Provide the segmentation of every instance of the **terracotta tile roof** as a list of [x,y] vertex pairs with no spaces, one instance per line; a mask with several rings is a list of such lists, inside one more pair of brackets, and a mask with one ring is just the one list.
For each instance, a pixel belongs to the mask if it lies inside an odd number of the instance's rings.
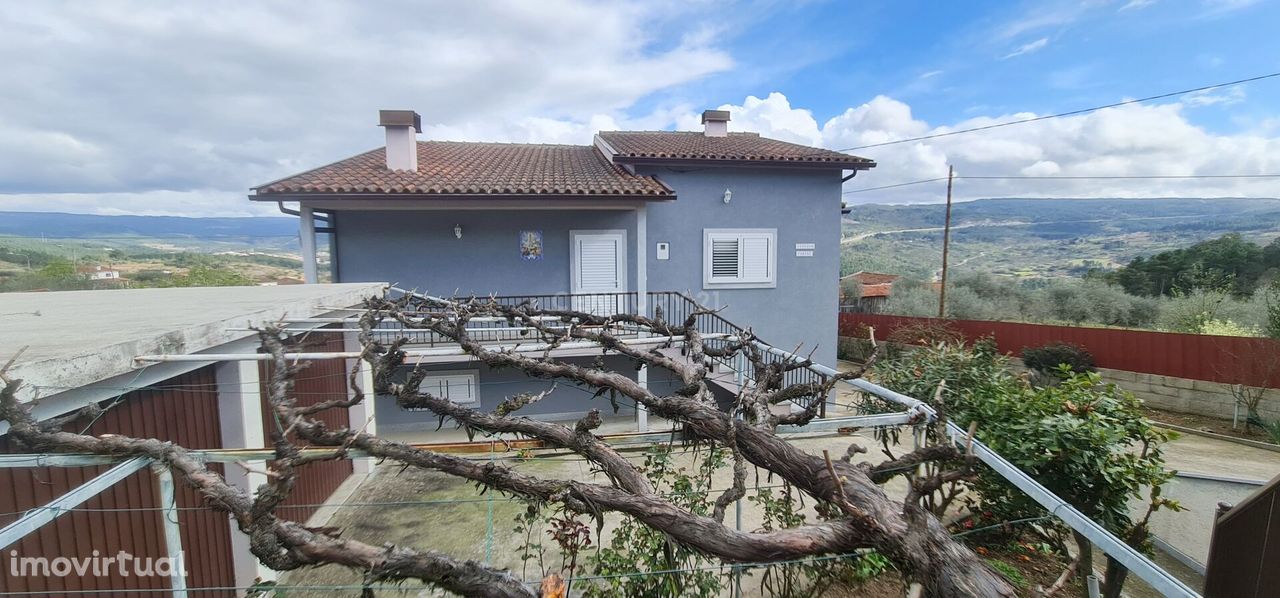
[[891,284],[902,277],[902,276],[891,274],[861,271],[850,275],[844,278],[856,280],[863,285],[870,285]]
[[812,168],[819,167],[854,169],[872,168],[876,165],[873,160],[833,151],[761,137],[754,133],[730,133],[724,137],[709,137],[700,132],[645,131],[639,132],[614,131],[599,133],[601,139],[615,151],[614,162],[658,162],[707,161],[783,164]]
[[674,199],[676,193],[652,177],[632,175],[621,167],[610,163],[592,146],[420,141],[417,146],[419,167],[416,172],[390,171],[385,167],[385,148],[380,148],[255,188],[257,196],[288,194],[350,194],[369,193],[443,196],[476,195],[511,196],[540,196],[559,195],[631,198]]
[[863,284],[860,288],[860,298],[885,297],[889,297],[892,293],[892,285],[887,283],[882,284]]

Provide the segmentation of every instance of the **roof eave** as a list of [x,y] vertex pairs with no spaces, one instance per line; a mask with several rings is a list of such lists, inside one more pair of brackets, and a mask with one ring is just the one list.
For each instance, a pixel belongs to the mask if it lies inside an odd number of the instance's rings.
[[672,190],[669,194],[576,193],[572,194],[533,193],[527,194],[488,194],[387,192],[359,193],[307,192],[298,193],[294,192],[268,193],[256,192],[248,196],[249,200],[274,202],[281,201],[332,200],[351,200],[356,201],[380,199],[433,200],[473,200],[477,201],[494,200],[517,200],[534,202],[538,200],[559,201],[569,200],[670,201],[678,199]]
[[613,159],[615,163],[636,166],[688,166],[755,167],[812,170],[868,170],[878,165],[873,161],[817,161],[783,160],[731,159],[701,159],[679,158],[639,157],[616,155]]

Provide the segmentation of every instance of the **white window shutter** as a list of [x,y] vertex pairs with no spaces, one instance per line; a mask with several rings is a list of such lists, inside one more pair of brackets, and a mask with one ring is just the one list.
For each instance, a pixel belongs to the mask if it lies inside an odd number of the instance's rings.
[[620,249],[616,241],[611,239],[589,238],[581,238],[579,248],[579,289],[601,292],[610,292],[618,290],[620,277],[618,269],[618,253]]
[[743,282],[767,282],[772,280],[771,263],[771,240],[769,236],[763,235],[744,235],[742,242],[740,277]]
[[704,229],[704,288],[771,288],[776,286],[776,229]]
[[712,278],[735,279],[740,275],[740,244],[738,238],[719,238],[713,237],[711,241],[711,274]]

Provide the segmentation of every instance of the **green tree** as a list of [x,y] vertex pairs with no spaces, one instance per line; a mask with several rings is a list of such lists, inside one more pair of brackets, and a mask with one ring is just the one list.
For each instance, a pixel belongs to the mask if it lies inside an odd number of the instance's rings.
[[[1197,243],[1189,247],[1158,253],[1147,258],[1137,257],[1110,277],[1131,294],[1148,296],[1159,295],[1170,295],[1218,285],[1220,280],[1228,280],[1231,293],[1240,296],[1247,296],[1253,292],[1261,276],[1271,267],[1280,266],[1280,246],[1263,248],[1234,232],[1218,238]],[[1267,259],[1274,259],[1278,263],[1268,264]]]
[[48,263],[38,271],[40,276],[51,280],[68,280],[76,278],[76,272],[74,264],[70,261],[65,259],[55,259]]
[[256,283],[242,274],[229,269],[202,265],[194,267],[184,276],[175,276],[159,280],[156,286],[165,287],[201,287],[224,286],[250,286]]
[[1265,312],[1264,333],[1269,337],[1275,339],[1280,340],[1280,278],[1272,281],[1263,291],[1263,297],[1265,304]]

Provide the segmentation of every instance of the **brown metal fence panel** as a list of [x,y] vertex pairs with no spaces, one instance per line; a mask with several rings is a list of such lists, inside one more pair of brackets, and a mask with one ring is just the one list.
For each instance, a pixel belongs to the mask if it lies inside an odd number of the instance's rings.
[[1019,356],[1023,348],[1040,346],[1052,342],[1064,342],[1083,346],[1093,355],[1098,367],[1223,383],[1276,388],[1280,385],[1280,343],[1272,339],[1185,334],[1137,330],[966,320],[952,320],[858,313],[841,313],[839,317],[840,335],[857,336],[861,325],[872,326],[881,341],[899,327],[930,322],[945,323],[963,334],[970,341],[989,336],[994,338],[1001,352]]
[[[348,458],[339,460],[312,463],[299,468],[296,488],[277,511],[280,516],[296,521],[305,522],[353,472],[353,464]],[[319,402],[347,398],[347,380],[346,361],[330,359],[304,362],[305,367],[295,379],[295,392],[299,406],[308,406]],[[338,352],[344,350],[343,334],[322,334],[308,338],[298,350],[308,352]],[[265,362],[261,365],[263,425],[269,427],[277,425],[267,401],[271,367]],[[347,410],[338,408],[324,411],[314,415],[332,429],[349,427]],[[268,428],[267,440],[270,445]]]
[[[21,557],[92,557],[96,551],[103,557],[115,556],[121,549],[136,557],[162,558],[168,555],[164,545],[158,489],[154,474],[145,468],[4,550],[0,558],[0,592],[39,592],[72,595],[79,591],[168,589],[167,576],[121,576],[116,568],[101,576],[14,576],[10,551]],[[141,437],[153,437],[198,449],[221,448],[216,381],[211,365],[128,394],[88,429],[91,434],[110,433]],[[228,517],[207,508],[197,493],[179,482],[176,493],[189,588],[234,586]],[[0,527],[19,518],[23,512],[45,504],[107,470],[107,466],[76,468],[29,468],[0,470]],[[9,438],[0,438],[0,452],[25,452],[10,445]],[[67,430],[81,432],[85,423],[68,424]],[[230,592],[205,593],[200,596],[234,595]]]
[[1280,476],[1216,519],[1206,569],[1204,595],[1209,598],[1262,598],[1280,595],[1280,528]]

